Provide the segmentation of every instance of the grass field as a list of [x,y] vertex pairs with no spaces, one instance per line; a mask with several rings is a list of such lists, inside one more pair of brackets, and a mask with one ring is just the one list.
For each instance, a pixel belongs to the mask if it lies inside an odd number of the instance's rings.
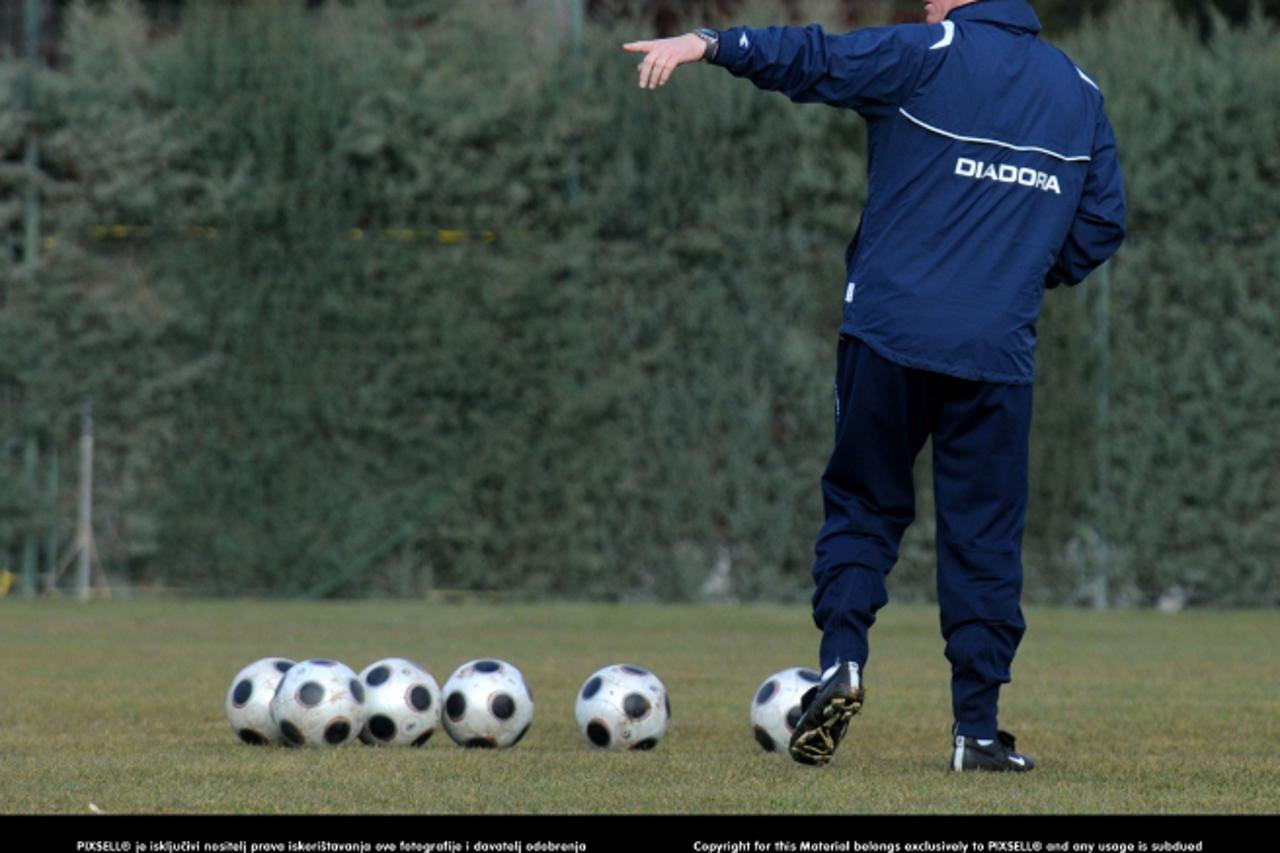
[[[1031,775],[957,775],[946,773],[950,726],[948,672],[932,608],[894,605],[885,610],[873,634],[867,705],[829,768],[806,768],[757,748],[746,720],[751,697],[765,675],[790,665],[812,665],[818,636],[804,607],[257,602],[21,602],[0,600],[0,811],[7,813],[86,813],[90,803],[112,813],[969,813],[1274,813],[1280,810],[1280,624],[1276,611],[1157,613],[1035,609],[1002,706],[1002,722],[1041,766]],[[231,678],[247,662],[266,655],[337,658],[358,670],[381,656],[398,655],[417,659],[443,682],[460,662],[484,655],[509,659],[523,670],[536,692],[536,718],[528,737],[514,749],[495,752],[457,749],[442,733],[420,750],[292,750],[242,746],[227,724],[221,705]],[[606,663],[639,662],[662,676],[672,697],[673,725],[658,749],[647,753],[599,753],[585,744],[571,717],[576,690],[589,673]]]

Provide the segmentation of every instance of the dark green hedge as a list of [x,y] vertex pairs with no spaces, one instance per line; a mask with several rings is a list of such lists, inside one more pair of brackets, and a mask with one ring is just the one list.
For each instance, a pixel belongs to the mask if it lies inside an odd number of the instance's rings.
[[[22,274],[16,249],[3,259],[0,374],[13,402],[4,421],[8,489],[0,501],[0,552],[14,561],[26,534],[48,526],[39,488],[20,477],[22,447],[60,448],[64,509],[71,508],[77,401],[92,393],[98,414],[98,544],[110,571],[123,580],[231,594],[404,595],[451,588],[596,598],[697,599],[712,576],[739,598],[803,597],[820,508],[816,482],[830,441],[830,382],[842,284],[842,254],[865,190],[864,132],[855,114],[789,103],[711,68],[687,68],[661,93],[640,93],[622,32],[587,31],[580,51],[566,42],[558,18],[531,3],[495,19],[490,4],[330,4],[313,13],[269,1],[189,9],[176,33],[150,36],[139,4],[74,9],[68,22],[69,68],[38,78],[46,233],[55,238],[33,279]],[[1208,43],[1148,2],[1128,2],[1065,45],[1105,89],[1128,173],[1133,237],[1111,268],[1109,284],[1050,294],[1042,324],[1027,585],[1037,599],[1147,602],[1171,591],[1202,603],[1276,603],[1280,510],[1280,378],[1274,284],[1280,271],[1277,36],[1264,24],[1216,33]],[[20,245],[22,114],[0,116],[0,231]],[[931,510],[923,459],[920,521],[909,535],[893,589],[898,596],[931,596]],[[95,237],[95,224],[153,228]],[[16,86],[18,64],[3,62],[0,83]]]

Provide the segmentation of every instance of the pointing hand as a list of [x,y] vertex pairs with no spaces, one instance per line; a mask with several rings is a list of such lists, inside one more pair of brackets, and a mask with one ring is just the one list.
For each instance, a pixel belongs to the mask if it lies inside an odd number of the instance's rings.
[[640,88],[654,89],[665,84],[678,65],[701,61],[706,49],[706,42],[694,34],[690,33],[681,36],[663,39],[631,42],[623,45],[625,51],[646,54],[638,67]]

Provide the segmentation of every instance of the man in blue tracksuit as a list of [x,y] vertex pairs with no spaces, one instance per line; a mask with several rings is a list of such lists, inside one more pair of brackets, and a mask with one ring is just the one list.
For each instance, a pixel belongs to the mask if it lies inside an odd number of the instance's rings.
[[625,49],[646,54],[639,68],[642,88],[662,86],[681,63],[707,61],[799,102],[817,102],[858,110],[869,126],[869,191],[860,226],[848,248],[836,382],[836,443],[822,479],[825,519],[816,543],[814,620],[823,633],[819,651],[825,679],[811,694],[790,745],[796,761],[827,764],[862,701],[868,630],[887,599],[885,578],[897,559],[899,541],[914,517],[913,461],[932,436],[937,520],[937,588],[947,657],[951,664],[954,725],[953,770],[1030,770],[1034,765],[997,726],[997,700],[1023,632],[1021,546],[1028,496],[1028,453],[1036,324],[1044,289],[1079,282],[1117,250],[1124,236],[1125,204],[1115,142],[1098,86],[1061,52],[1036,38],[1041,24],[1026,0],[936,0],[924,3],[927,23],[865,29],[842,35],[826,35],[818,26],[700,30],[677,38],[631,43]]

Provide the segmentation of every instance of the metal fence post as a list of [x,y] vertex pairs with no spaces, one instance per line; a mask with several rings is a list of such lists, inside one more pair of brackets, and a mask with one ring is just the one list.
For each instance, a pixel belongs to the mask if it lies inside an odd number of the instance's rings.
[[40,0],[26,0],[24,8],[25,50],[25,65],[23,89],[24,108],[27,116],[24,163],[26,171],[26,187],[24,195],[24,268],[28,274],[34,275],[37,267],[40,244],[40,201],[37,177],[39,161],[38,123],[35,116],[35,75],[38,62],[39,35],[41,6]]
[[1097,409],[1097,431],[1096,478],[1097,488],[1095,519],[1099,540],[1097,572],[1094,602],[1095,607],[1101,609],[1109,606],[1109,587],[1111,582],[1110,543],[1106,521],[1111,508],[1109,480],[1110,448],[1109,436],[1110,300],[1111,268],[1108,262],[1102,266],[1098,274],[1095,330],[1098,354]]

